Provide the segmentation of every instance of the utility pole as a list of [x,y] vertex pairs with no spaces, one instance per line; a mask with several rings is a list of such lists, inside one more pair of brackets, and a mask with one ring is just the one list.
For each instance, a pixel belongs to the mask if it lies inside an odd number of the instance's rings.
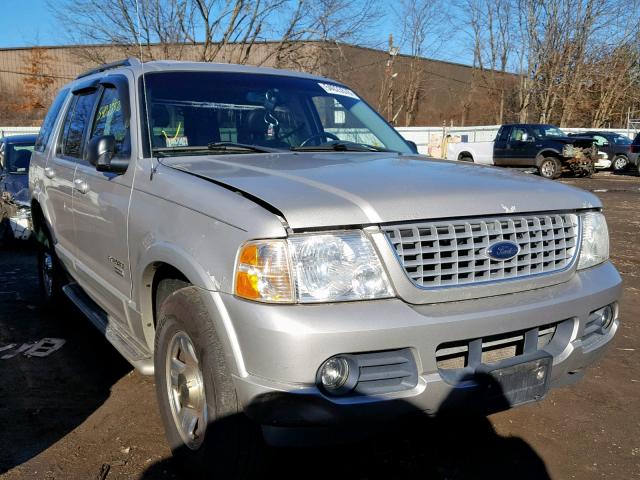
[[395,47],[393,44],[393,34],[389,34],[389,44],[388,53],[389,57],[386,63],[385,70],[385,78],[383,84],[383,88],[386,87],[386,103],[387,121],[394,121],[394,81],[398,74],[393,72],[393,69],[396,57],[399,52],[399,47]]

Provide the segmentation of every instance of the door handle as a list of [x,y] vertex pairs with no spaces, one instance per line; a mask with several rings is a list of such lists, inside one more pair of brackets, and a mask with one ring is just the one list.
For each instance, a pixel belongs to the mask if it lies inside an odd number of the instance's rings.
[[55,172],[51,167],[47,167],[44,169],[44,173],[47,178],[51,179],[55,177]]
[[76,190],[80,193],[85,194],[89,191],[89,186],[85,180],[79,179],[75,179],[74,182],[74,186]]

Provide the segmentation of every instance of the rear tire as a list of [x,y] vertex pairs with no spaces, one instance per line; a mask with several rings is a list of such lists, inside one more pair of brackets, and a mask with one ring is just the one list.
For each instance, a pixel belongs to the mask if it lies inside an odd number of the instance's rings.
[[186,286],[168,295],[159,308],[154,357],[156,390],[165,433],[174,456],[195,478],[247,478],[254,474],[260,465],[260,454],[264,449],[259,426],[250,421],[241,410],[230,371],[227,366],[222,345],[203,302],[198,287]]
[[626,171],[629,166],[629,162],[628,158],[624,155],[618,155],[616,156],[615,156],[612,163],[612,167],[614,172],[621,172]]
[[544,178],[551,179],[555,179],[560,177],[561,173],[561,164],[558,159],[551,157],[545,157],[540,164],[538,168],[539,174]]
[[37,260],[39,283],[45,304],[49,306],[60,306],[63,302],[65,296],[62,288],[65,284],[66,276],[61,264],[57,257],[51,235],[48,231],[44,231],[40,236],[41,240],[37,247]]

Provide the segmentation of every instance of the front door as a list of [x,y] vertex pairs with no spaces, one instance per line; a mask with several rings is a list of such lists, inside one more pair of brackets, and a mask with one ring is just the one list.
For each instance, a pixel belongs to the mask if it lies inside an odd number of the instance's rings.
[[[128,253],[127,228],[128,208],[132,190],[133,167],[123,174],[99,172],[87,160],[78,163],[74,179],[74,197],[75,226],[78,264],[77,273],[91,295],[114,320],[128,328],[126,311],[131,291],[131,279]],[[115,85],[102,84],[99,91],[98,101],[87,136],[87,144],[94,137],[109,135],[114,137],[116,146],[115,158],[129,159],[131,155],[131,145],[128,108],[123,109],[123,102],[128,101],[121,95],[128,95],[128,90],[122,93]]]
[[505,165],[524,167],[535,164],[535,143],[534,138],[525,125],[518,125],[513,127],[510,133],[505,154]]

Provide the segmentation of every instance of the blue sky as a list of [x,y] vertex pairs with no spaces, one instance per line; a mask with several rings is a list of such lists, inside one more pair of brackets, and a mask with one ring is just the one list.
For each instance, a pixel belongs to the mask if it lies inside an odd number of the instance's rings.
[[56,25],[51,22],[50,14],[45,0],[2,0],[2,10],[0,14],[0,48],[27,46],[38,44],[43,45],[54,45],[65,43],[65,36],[59,30],[56,32]]
[[[0,48],[6,48],[39,45],[45,46],[66,44],[70,43],[67,35],[52,17],[47,4],[47,0],[0,0],[2,8],[0,15]],[[459,43],[448,39],[448,47],[440,46],[427,53],[428,57],[460,63],[469,63],[471,59],[466,48]],[[398,30],[394,24],[394,14],[385,16],[372,34],[376,38],[375,47],[387,49],[387,40],[389,32]]]

